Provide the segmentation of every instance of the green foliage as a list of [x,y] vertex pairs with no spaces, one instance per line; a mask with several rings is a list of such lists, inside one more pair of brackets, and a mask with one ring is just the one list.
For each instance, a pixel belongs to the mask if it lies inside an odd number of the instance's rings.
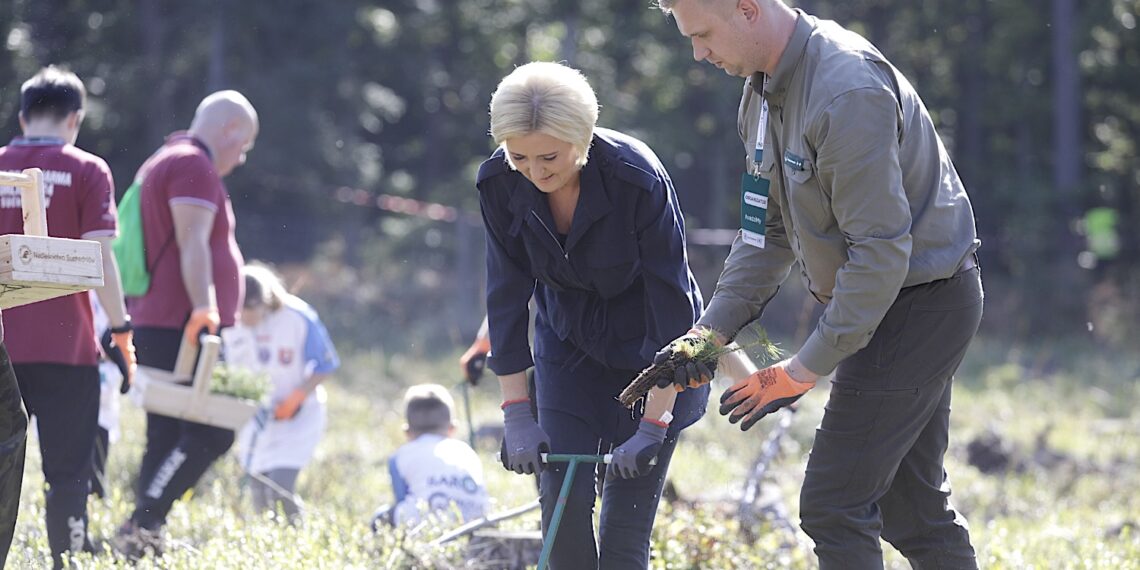
[[210,389],[211,393],[231,396],[245,400],[260,401],[268,394],[270,387],[270,379],[268,373],[257,373],[242,367],[229,366],[221,364],[214,369]]
[[[121,189],[168,132],[186,127],[197,103],[211,89],[238,88],[260,109],[262,135],[248,162],[228,180],[238,220],[237,231],[245,256],[278,262],[312,262],[336,271],[301,282],[296,292],[312,300],[338,340],[363,349],[385,348],[435,356],[467,340],[481,319],[482,238],[473,186],[474,172],[493,147],[487,134],[487,106],[496,83],[514,67],[532,59],[563,60],[583,70],[600,95],[602,124],[641,136],[658,154],[674,179],[690,228],[732,227],[738,223],[736,184],[743,161],[734,118],[741,80],[692,61],[690,45],[651,3],[592,0],[365,1],[9,1],[0,8],[0,122],[9,136],[17,133],[18,83],[47,62],[69,64],[86,81],[91,95],[79,145],[107,158]],[[1010,308],[985,326],[1022,337],[1073,330],[1088,320],[1084,296],[1071,293],[1095,278],[1123,288],[1102,313],[1138,314],[1135,261],[1140,250],[1140,106],[1134,104],[1140,76],[1137,0],[1051,0],[1041,6],[1017,0],[800,0],[795,4],[867,35],[916,85],[967,183],[977,216],[986,276],[1002,288],[991,288],[992,307]],[[1122,248],[1108,275],[1088,274],[1074,263],[1082,238],[1068,230],[1085,209],[1110,206],[1120,212]],[[1051,4],[1067,1],[1076,6],[1071,49],[1057,52],[1077,57],[1078,109],[1057,110]],[[376,208],[376,197],[385,194],[455,206],[463,223],[421,219]],[[692,245],[688,257],[703,288],[710,292],[726,250]],[[1083,171],[1078,189],[1056,188],[1053,174],[1059,155],[1076,155]],[[1078,113],[1079,134],[1072,150],[1052,148],[1057,113]]]
[[[1039,568],[1140,569],[1140,535],[1136,530],[1140,482],[1140,392],[1136,358],[1109,355],[1073,345],[1011,345],[999,339],[980,339],[957,380],[948,464],[955,505],[968,517],[980,567],[1004,569]],[[404,440],[399,397],[407,384],[443,379],[454,365],[452,358],[428,363],[391,356],[346,353],[346,371],[329,385],[329,429],[312,465],[302,471],[298,490],[308,506],[303,524],[294,528],[272,515],[253,514],[237,461],[227,457],[213,467],[189,501],[179,501],[169,517],[167,554],[159,560],[144,560],[138,568],[192,569],[329,568],[480,568],[465,561],[462,543],[439,549],[428,544],[442,529],[369,533],[368,521],[375,507],[392,500],[385,460]],[[757,425],[759,437],[748,437],[714,413],[684,432],[668,474],[677,497],[662,502],[653,534],[651,569],[749,568],[808,569],[816,566],[809,538],[776,525],[764,525],[745,535],[735,517],[737,496],[749,461],[759,453],[768,419]],[[111,446],[109,500],[91,502],[92,531],[97,539],[109,537],[132,510],[131,484],[143,446],[142,412],[126,405],[122,440]],[[807,454],[828,394],[816,389],[805,396],[768,481],[793,526],[797,520],[797,496]],[[43,526],[43,494],[39,455],[33,442],[29,449],[17,534],[8,565],[14,568],[40,568],[49,560]],[[532,481],[501,469],[495,461],[498,441],[478,442],[495,512],[523,504],[534,498]],[[986,432],[999,435],[1020,468],[987,475],[968,463],[967,445]],[[493,388],[473,390],[476,426],[501,419]],[[95,569],[130,567],[105,556],[81,555],[77,567]],[[537,529],[536,513],[502,524],[508,530]],[[910,566],[886,543],[887,569],[902,569]]]

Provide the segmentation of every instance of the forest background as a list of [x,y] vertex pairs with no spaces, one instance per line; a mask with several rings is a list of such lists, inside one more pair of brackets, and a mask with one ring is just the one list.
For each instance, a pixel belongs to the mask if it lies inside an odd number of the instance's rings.
[[[78,144],[109,161],[121,196],[140,164],[170,132],[186,128],[199,99],[213,90],[232,87],[245,93],[261,113],[262,132],[248,163],[227,180],[238,219],[238,239],[247,258],[278,263],[293,290],[317,306],[342,350],[374,350],[433,358],[469,342],[483,314],[483,241],[473,177],[493,146],[487,134],[487,105],[498,79],[529,60],[563,60],[586,73],[602,101],[601,124],[640,136],[659,154],[675,181],[690,231],[690,256],[707,300],[727,251],[722,230],[738,227],[736,186],[744,155],[734,126],[741,81],[693,59],[687,42],[649,0],[440,0],[243,2],[235,0],[8,0],[0,9],[0,140],[18,135],[19,84],[44,64],[66,64],[83,78],[90,91],[89,110]],[[800,0],[798,6],[867,35],[911,80],[926,102],[974,202],[987,290],[984,332],[1015,341],[1083,337],[1105,346],[1124,346],[1135,335],[1140,287],[1140,159],[1140,35],[1136,30],[1140,1],[888,0]],[[766,326],[793,345],[810,331],[819,310],[793,278],[766,318]]]

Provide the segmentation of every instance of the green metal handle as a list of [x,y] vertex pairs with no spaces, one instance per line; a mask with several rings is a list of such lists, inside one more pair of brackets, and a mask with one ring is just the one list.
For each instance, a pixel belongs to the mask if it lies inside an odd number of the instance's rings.
[[[556,504],[549,527],[544,537],[543,546],[538,563],[537,570],[546,570],[552,550],[554,541],[557,534],[576,472],[579,463],[610,463],[612,454],[565,454],[541,453],[540,460],[548,464],[566,462],[567,470]],[[655,456],[649,463],[656,466],[657,460]]]

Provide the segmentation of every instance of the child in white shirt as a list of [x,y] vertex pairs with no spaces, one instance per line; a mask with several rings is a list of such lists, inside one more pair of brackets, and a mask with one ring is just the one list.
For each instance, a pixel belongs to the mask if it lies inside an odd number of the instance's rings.
[[453,438],[455,427],[452,420],[453,400],[445,388],[434,383],[410,387],[404,397],[407,441],[388,461],[396,503],[388,512],[379,511],[373,522],[374,529],[381,520],[397,526],[415,524],[429,516],[445,523],[467,522],[485,515],[488,499],[484,483],[482,466],[476,453],[467,443]]

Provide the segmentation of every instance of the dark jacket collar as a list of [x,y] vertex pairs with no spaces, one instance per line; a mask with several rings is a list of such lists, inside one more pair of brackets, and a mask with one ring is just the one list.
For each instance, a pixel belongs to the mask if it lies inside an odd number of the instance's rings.
[[762,92],[765,98],[771,105],[782,106],[790,80],[799,66],[806,48],[809,38],[816,26],[816,21],[800,10],[796,9],[797,17],[793,33],[779,60],[775,72],[769,77],[766,87],[764,83],[764,77],[762,73],[755,73],[752,78],[752,86],[755,91]]
[[[589,151],[587,164],[582,167],[580,177],[580,195],[565,247],[568,251],[584,235],[589,226],[609,213],[613,209],[608,193],[606,173],[616,159],[614,146],[596,132]],[[509,193],[510,197],[508,207],[514,216],[511,231],[516,232],[532,211],[553,231],[554,225],[547,201],[542,197],[542,192],[520,173],[516,173],[514,186]]]

